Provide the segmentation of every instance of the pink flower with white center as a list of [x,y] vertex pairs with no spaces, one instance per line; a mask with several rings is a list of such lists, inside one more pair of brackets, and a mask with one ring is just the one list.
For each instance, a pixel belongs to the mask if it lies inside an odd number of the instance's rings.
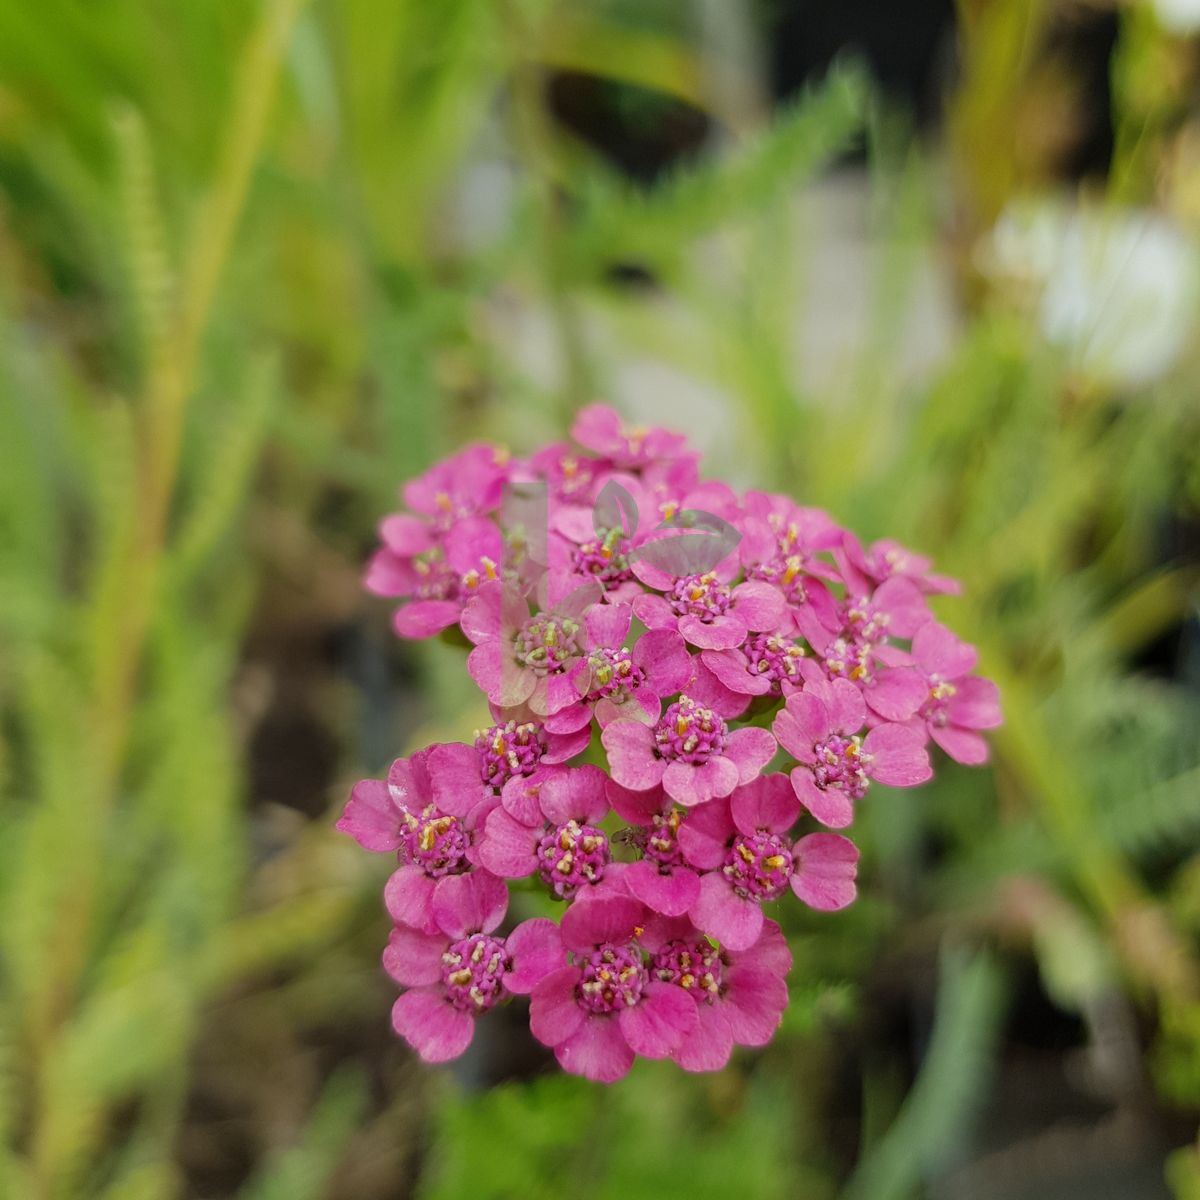
[[805,648],[793,637],[776,632],[751,634],[740,647],[722,651],[704,650],[700,656],[703,664],[728,689],[739,694],[780,696],[803,687],[801,665],[805,657]]
[[926,692],[914,722],[954,760],[967,765],[977,765],[987,761],[988,743],[975,731],[997,727],[1002,720],[997,687],[992,681],[969,674],[977,660],[976,650],[938,623],[930,622],[918,631],[913,640],[912,652],[922,673]]
[[730,732],[724,719],[711,708],[705,707],[683,694],[653,727],[626,718],[613,722],[603,730],[601,740],[607,752],[612,776],[622,786],[642,792],[661,785],[668,796],[687,808],[730,793],[737,785],[754,780],[776,752],[775,740],[767,730],[750,726]]
[[846,579],[856,578],[855,590],[861,593],[869,590],[869,584],[879,584],[893,577],[902,577],[912,581],[922,592],[938,594],[959,594],[962,586],[955,579],[931,573],[931,561],[910,551],[894,540],[886,539],[875,541],[867,550],[853,534],[846,532],[838,556]]
[[355,786],[337,827],[368,849],[385,852],[397,851],[402,864],[385,887],[385,903],[396,921],[424,929],[430,928],[432,899],[442,879],[471,871],[478,863],[475,840],[477,830],[497,799],[482,797],[477,790],[435,799],[429,765],[435,747],[430,747],[392,763],[386,783],[366,779]]
[[506,708],[525,704],[540,718],[556,712],[579,699],[569,677],[570,669],[583,652],[584,614],[599,600],[600,588],[593,581],[576,587],[573,580],[551,575],[546,581],[549,605],[531,616],[527,600],[513,587],[485,584],[462,612],[461,628],[475,646],[468,658],[468,671],[493,704]]
[[395,612],[394,627],[400,637],[423,638],[435,635],[459,620],[464,605],[483,583],[500,579],[504,540],[496,524],[486,517],[468,517],[454,523],[446,532],[435,535],[433,527],[415,518],[399,514],[386,518],[379,529],[385,546],[372,557],[365,583],[366,589],[378,595],[410,600]]
[[849,839],[835,834],[814,833],[793,842],[788,833],[800,815],[800,805],[784,775],[770,775],[694,811],[679,833],[684,857],[703,872],[699,896],[688,912],[693,924],[732,950],[746,950],[758,940],[763,927],[762,903],[777,899],[789,889],[811,908],[829,912],[847,906],[855,897],[858,850]]
[[653,978],[637,940],[648,917],[645,906],[628,896],[575,901],[563,916],[560,933],[573,962],[545,976],[531,994],[530,1027],[537,1040],[552,1048],[562,1069],[598,1082],[613,1083],[627,1073],[637,1055],[655,1060],[669,1057],[692,1035],[699,1022],[696,1003],[678,986]]
[[608,801],[614,811],[634,828],[627,840],[643,854],[641,860],[628,866],[621,877],[625,888],[654,912],[673,917],[681,916],[689,910],[699,895],[701,877],[685,862],[678,840],[678,831],[687,814],[676,807],[661,788],[632,792],[609,779],[606,788]]
[[641,468],[660,460],[678,458],[687,454],[687,442],[684,436],[661,428],[626,425],[618,413],[608,405],[592,404],[579,411],[570,432],[576,442],[622,468]]
[[576,701],[547,718],[547,729],[564,733],[588,726],[594,714],[602,728],[622,716],[651,724],[660,718],[662,697],[678,694],[692,681],[696,668],[682,638],[672,630],[648,631],[629,649],[624,645],[630,634],[632,610],[627,604],[596,605],[585,616],[584,652],[567,675],[576,693]]
[[686,917],[670,919],[658,917],[648,921],[640,942],[651,955],[649,970],[652,978],[680,987],[697,1003],[698,1027],[672,1055],[673,1060],[687,1071],[713,1071],[722,1069],[729,1061],[734,1044],[752,1047],[766,1046],[776,1032],[788,1002],[786,978],[793,959],[778,923],[765,919],[758,941],[741,952],[713,945]]
[[512,463],[506,451],[492,445],[476,444],[437,464],[423,475],[407,483],[402,490],[403,498],[410,511],[429,517],[435,531],[446,532],[461,518],[494,512],[499,508],[506,483],[512,472]]
[[823,651],[799,667],[804,681],[813,682],[841,679],[855,684],[873,713],[887,721],[903,722],[911,718],[925,699],[927,692],[925,681],[920,671],[910,666],[911,655],[888,643],[839,638],[826,644]]
[[634,601],[634,614],[650,629],[676,629],[688,643],[702,649],[730,649],[743,643],[751,631],[759,632],[777,629],[785,618],[785,606],[778,592],[766,583],[750,581],[732,587],[712,572],[675,579],[647,563],[635,563],[635,574],[650,586],[667,592],[665,596],[646,594]]
[[800,803],[822,824],[841,829],[853,821],[853,803],[865,794],[871,780],[897,787],[916,786],[933,776],[922,734],[905,725],[889,722],[873,727],[864,738],[858,735],[866,722],[866,706],[857,688],[843,679],[807,684],[804,691],[789,696],[772,726],[780,745],[798,761],[789,778]]
[[566,958],[557,924],[543,917],[521,923],[506,938],[494,935],[507,909],[508,893],[502,882],[484,872],[448,878],[433,900],[433,929],[427,933],[405,927],[393,928],[382,964],[395,981],[408,988],[396,1001],[391,1014],[395,1030],[428,1063],[440,1063],[459,1057],[472,1041],[476,1021],[511,995],[528,995],[542,979],[561,966]]
[[597,459],[580,453],[567,442],[559,442],[546,447],[534,454],[529,460],[528,467],[533,476],[546,482],[551,500],[582,507],[589,506],[598,475],[610,469],[610,465],[605,459]]
[[887,580],[869,593],[853,593],[843,603],[840,610],[844,635],[856,641],[870,643],[883,642],[887,637],[911,638],[921,626],[931,619],[924,596],[912,581],[900,576]]
[[543,765],[554,765],[565,762],[585,749],[590,739],[590,731],[586,729],[565,734],[548,732],[538,721],[512,719],[476,732],[473,744],[453,743],[431,747],[429,762],[432,790],[435,801],[443,807],[457,797],[476,795],[481,802],[498,796],[511,778],[530,776]]
[[605,775],[598,767],[587,765],[576,768],[554,768],[511,780],[502,793],[502,806],[491,812],[484,827],[480,848],[481,863],[495,874],[505,878],[524,878],[535,873],[558,899],[571,899],[582,889],[591,888],[620,873],[620,865],[613,865],[609,839],[599,825],[609,811],[604,789]]

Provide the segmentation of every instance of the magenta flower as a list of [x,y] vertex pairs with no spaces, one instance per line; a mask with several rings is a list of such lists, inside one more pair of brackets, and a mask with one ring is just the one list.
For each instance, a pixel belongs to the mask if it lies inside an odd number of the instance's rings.
[[732,795],[696,809],[678,832],[685,859],[703,872],[699,895],[688,914],[695,925],[733,951],[747,949],[757,941],[763,928],[762,903],[780,898],[788,889],[814,910],[831,911],[844,907],[854,900],[858,850],[850,840],[835,834],[813,833],[793,842],[787,834],[800,815],[800,805],[784,775],[764,776]]
[[563,964],[565,957],[558,925],[543,917],[521,923],[505,938],[493,934],[506,913],[508,894],[502,882],[484,872],[448,878],[433,901],[433,929],[427,933],[404,927],[394,927],[383,955],[383,965],[395,981],[408,988],[396,1001],[391,1014],[394,1028],[426,1062],[439,1063],[461,1056],[473,1038],[475,1021],[511,995],[528,995],[540,981]]
[[495,446],[478,444],[469,446],[405,485],[402,491],[404,501],[410,510],[428,517],[436,530],[445,531],[462,518],[495,512],[500,506],[505,484],[510,477],[512,464],[506,452]]
[[930,559],[915,554],[891,539],[875,541],[866,551],[854,534],[846,532],[839,556],[847,580],[854,578],[856,582],[855,591],[866,592],[871,584],[879,584],[894,576],[907,578],[923,592],[939,594],[958,594],[962,587],[955,579],[931,573]]
[[907,726],[894,723],[877,724],[864,738],[858,736],[866,721],[866,710],[860,691],[844,679],[806,685],[805,690],[789,696],[782,711],[774,718],[773,729],[780,745],[799,761],[789,776],[796,795],[808,811],[822,824],[841,829],[853,820],[853,802],[864,795],[871,779],[897,787],[914,786],[929,779],[932,773],[922,734]]
[[665,596],[646,593],[634,601],[634,614],[650,629],[676,629],[688,643],[702,649],[723,650],[741,645],[750,633],[777,629],[785,619],[785,604],[777,591],[766,583],[751,580],[730,588],[714,571],[673,580],[664,572],[646,563],[639,562],[634,565],[635,574],[650,586],[669,593]]
[[734,1044],[752,1047],[765,1046],[777,1030],[789,999],[786,978],[793,959],[778,923],[765,919],[759,939],[742,952],[715,946],[685,917],[670,919],[658,917],[648,921],[640,943],[651,954],[650,977],[680,987],[697,1003],[698,1027],[672,1055],[673,1060],[687,1071],[716,1071],[728,1064]]
[[998,690],[992,681],[969,675],[977,660],[975,648],[957,638],[942,625],[930,621],[913,636],[912,653],[922,671],[925,694],[915,722],[954,760],[967,765],[984,763],[988,756],[987,742],[975,731],[996,727],[1002,721]]
[[436,802],[443,807],[458,797],[475,794],[481,802],[499,795],[510,779],[532,775],[542,764],[553,765],[567,761],[587,747],[591,731],[584,730],[563,734],[549,732],[539,722],[509,720],[476,732],[474,744],[452,743],[431,747],[429,766],[433,796]]
[[678,840],[678,831],[687,814],[676,808],[660,787],[645,791],[630,791],[609,779],[606,788],[607,799],[615,813],[635,828],[628,840],[643,854],[641,860],[628,866],[621,877],[626,890],[653,911],[669,917],[676,917],[686,914],[699,896],[700,876],[685,862]]
[[752,633],[740,647],[720,651],[704,650],[700,656],[703,664],[728,689],[739,694],[780,696],[802,687],[804,680],[800,669],[806,650],[793,637],[777,633]]
[[550,604],[531,616],[527,601],[515,588],[491,583],[484,585],[466,607],[461,618],[462,630],[475,645],[468,659],[468,671],[493,704],[506,708],[524,704],[539,717],[554,713],[579,699],[569,677],[569,670],[583,653],[584,615],[600,597],[600,587],[592,581],[578,586],[569,578],[550,576],[546,581]]
[[440,805],[434,798],[429,765],[434,746],[393,762],[386,784],[370,779],[356,785],[337,826],[369,850],[397,851],[402,865],[391,876],[385,888],[385,902],[395,921],[428,931],[432,923],[432,900],[442,879],[470,871],[479,863],[475,843],[476,832],[497,800],[484,798],[475,792],[446,797]]
[[503,878],[523,878],[536,873],[557,898],[569,899],[582,889],[599,885],[606,877],[620,874],[620,865],[612,863],[609,839],[599,825],[608,812],[603,771],[593,765],[574,768],[548,768],[528,777],[516,777],[503,789],[502,806],[493,810],[487,818],[479,851],[482,865]]
[[660,718],[663,698],[681,692],[694,678],[695,666],[680,635],[670,630],[650,631],[641,636],[630,651],[624,644],[630,631],[633,610],[626,604],[595,606],[585,616],[584,654],[567,673],[578,699],[546,719],[547,729],[564,733],[586,727],[594,714],[602,728],[622,716],[651,724]]
[[570,434],[576,442],[622,468],[641,468],[660,460],[677,458],[686,455],[686,437],[661,428],[638,426],[626,426],[617,412],[606,405],[594,404],[583,408],[577,415]]
[[688,807],[716,797],[728,795],[736,786],[752,781],[775,754],[775,739],[764,728],[746,727],[730,732],[725,720],[712,709],[705,707],[683,694],[653,727],[628,719],[615,720],[601,733],[613,779],[623,786],[639,792],[661,785],[670,798]]
[[500,580],[504,538],[493,521],[484,517],[465,517],[439,535],[429,523],[399,513],[383,520],[379,530],[385,545],[372,557],[365,583],[367,590],[382,596],[409,600],[394,615],[394,630],[404,638],[423,638],[435,635],[459,620],[463,607],[482,583]]
[[653,1059],[669,1058],[698,1027],[697,1004],[680,988],[652,977],[637,939],[648,916],[644,905],[630,897],[620,896],[574,902],[564,915],[561,926],[563,943],[573,958],[571,964],[550,973],[532,990],[530,1013],[531,1030],[538,1040],[553,1049],[561,1068],[599,1082],[611,1083],[625,1076],[637,1055]]

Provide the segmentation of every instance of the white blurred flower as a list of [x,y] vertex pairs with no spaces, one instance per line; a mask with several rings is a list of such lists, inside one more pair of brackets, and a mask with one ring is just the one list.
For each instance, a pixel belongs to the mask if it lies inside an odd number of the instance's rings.
[[1001,216],[983,249],[981,266],[1000,283],[1015,284],[1035,312],[1043,337],[1068,351],[1075,366],[1096,379],[1137,386],[1162,376],[1176,361],[1194,327],[1200,282],[1194,246],[1170,220],[1151,211],[1091,209],[1052,200],[1013,204]]
[[1152,6],[1161,26],[1170,33],[1186,36],[1200,31],[1200,0],[1152,0]]

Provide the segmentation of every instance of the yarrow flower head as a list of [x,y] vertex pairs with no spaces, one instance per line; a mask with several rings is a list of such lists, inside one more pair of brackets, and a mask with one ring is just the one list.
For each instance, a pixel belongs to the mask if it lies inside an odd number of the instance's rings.
[[[530,1030],[566,1070],[603,1083],[621,1079],[637,1057],[670,1058],[686,1071],[718,1070],[736,1049],[768,1045],[786,1008],[790,955],[773,906],[799,903],[815,913],[833,914],[856,899],[859,852],[850,835],[856,810],[879,787],[914,787],[931,777],[930,744],[964,765],[987,759],[986,732],[1002,719],[995,685],[975,673],[976,651],[932,618],[929,598],[959,590],[923,557],[890,540],[865,544],[826,513],[783,496],[700,479],[699,459],[682,436],[593,405],[578,413],[572,437],[518,459],[497,446],[472,445],[403,487],[405,510],[385,517],[367,575],[367,590],[398,600],[394,630],[404,638],[441,637],[470,647],[465,667],[491,714],[459,742],[431,745],[393,763],[386,777],[356,783],[337,825],[363,847],[398,859],[382,898],[392,924],[382,964],[402,990],[392,1011],[395,1030],[427,1063],[447,1062],[468,1050],[477,1022],[501,1004],[528,996]],[[556,918],[507,919],[510,895],[526,891]]]

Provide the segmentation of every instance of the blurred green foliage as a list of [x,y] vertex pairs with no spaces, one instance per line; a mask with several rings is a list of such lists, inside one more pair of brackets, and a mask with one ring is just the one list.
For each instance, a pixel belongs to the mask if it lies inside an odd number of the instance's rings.
[[[1031,50],[1046,12],[1024,0],[962,4],[964,72],[948,136],[961,219],[950,236],[967,308],[947,357],[925,378],[898,370],[918,257],[942,236],[930,157],[897,135],[858,71],[842,69],[760,129],[730,95],[711,93],[715,49],[678,7],[477,0],[151,4],[0,1],[0,1197],[148,1200],[240,1187],[242,1197],[509,1195],[694,1195],[910,1197],[966,1154],[1005,1020],[1005,973],[1032,960],[1052,1001],[1098,1037],[1096,1007],[1115,998],[1142,1016],[1139,1047],[1158,1106],[1199,1106],[1200,775],[1195,692],[1135,670],[1142,654],[1195,610],[1196,567],[1159,552],[1163,522],[1195,520],[1200,494],[1194,340],[1171,376],[1133,393],[1087,379],[978,285],[968,248],[1016,190],[1045,180],[1047,166],[1020,138],[1020,116],[1046,74]],[[707,1080],[648,1063],[611,1091],[555,1076],[483,1090],[416,1069],[396,1045],[377,1061],[390,997],[377,969],[381,870],[331,832],[340,784],[321,819],[290,822],[254,807],[247,766],[262,684],[245,649],[256,630],[320,628],[381,607],[357,598],[357,568],[397,484],[468,436],[491,435],[521,449],[560,433],[576,404],[611,385],[619,345],[715,389],[736,419],[736,439],[710,464],[824,507],[867,536],[898,536],[968,583],[939,613],[982,647],[983,669],[1001,683],[1007,719],[988,773],[945,768],[920,795],[881,794],[863,815],[864,899],[837,917],[792,916],[794,1002],[777,1045]],[[795,369],[795,299],[811,255],[791,216],[797,188],[860,143],[873,159],[871,322],[853,368],[817,390]],[[647,188],[633,186],[548,115],[542,85],[546,67],[598,75],[696,105],[724,124],[733,144]],[[1165,156],[1179,99],[1154,69],[1179,48],[1135,10],[1122,13],[1115,199],[1146,198],[1147,153]],[[917,1077],[864,1026],[871,988],[899,967],[939,976]],[[464,732],[469,697],[454,653],[432,646],[423,657],[423,727],[389,727],[386,754]],[[514,194],[499,229],[480,230],[457,208],[464,165],[499,144]],[[253,1162],[233,1163],[197,1112],[197,1094],[223,1094],[248,1128]],[[343,684],[319,696],[354,779],[367,722]],[[545,320],[549,368],[534,370],[495,313],[499,302]],[[1196,1153],[1177,1151],[1168,1173],[1178,1196],[1197,1194]],[[610,270],[626,262],[652,273],[657,293],[616,287]]]

